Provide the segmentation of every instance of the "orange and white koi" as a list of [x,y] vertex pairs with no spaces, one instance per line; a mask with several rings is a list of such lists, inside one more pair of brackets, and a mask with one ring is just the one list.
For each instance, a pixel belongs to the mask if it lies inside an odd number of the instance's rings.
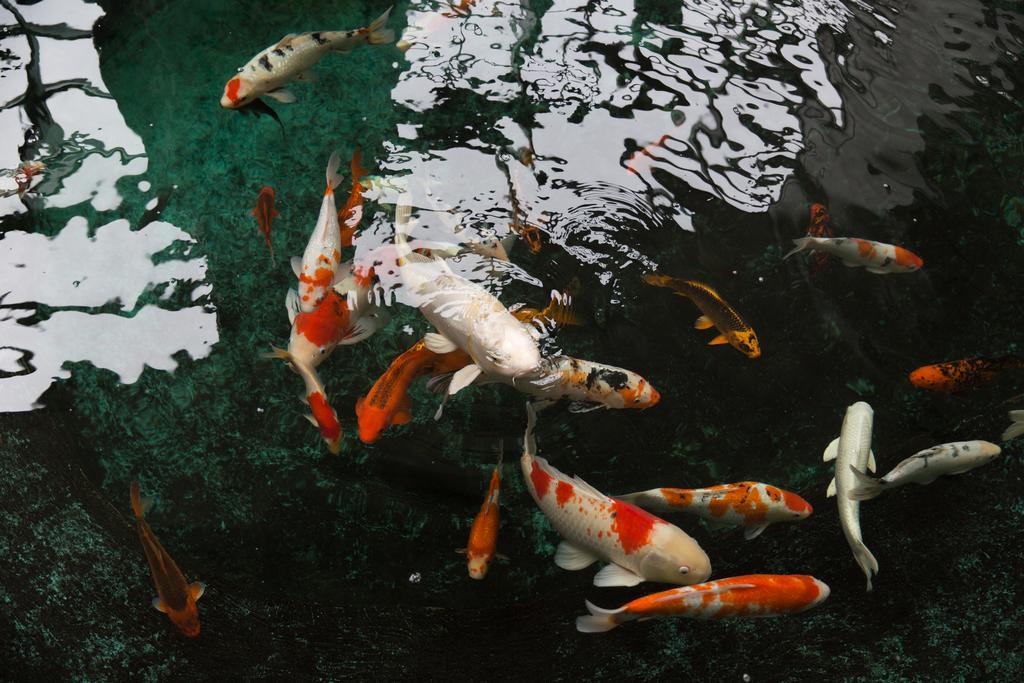
[[308,312],[314,310],[334,283],[341,263],[341,238],[334,193],[341,180],[338,171],[340,160],[336,151],[330,157],[326,173],[326,188],[317,223],[305,249],[297,276],[299,280],[299,306],[302,311]]
[[357,148],[354,152],[350,163],[351,179],[352,187],[348,198],[344,206],[338,213],[338,219],[340,227],[340,239],[342,247],[352,246],[354,234],[363,216],[363,190],[362,179],[368,175],[368,171],[361,167],[361,150]]
[[605,632],[625,622],[663,617],[684,617],[696,619],[720,619],[732,617],[763,617],[799,613],[817,606],[830,596],[830,588],[823,582],[809,575],[745,575],[664,591],[636,599],[617,609],[603,609],[585,601],[590,615],[578,617],[576,622],[577,630],[586,633]]
[[772,523],[797,521],[807,518],[813,511],[811,505],[799,495],[765,483],[748,481],[699,489],[657,488],[615,497],[644,508],[660,512],[680,511],[696,515],[715,525],[745,526],[744,536],[748,541],[758,536]]
[[275,347],[269,355],[287,361],[290,368],[302,377],[305,387],[304,395],[300,397],[309,407],[312,413],[305,415],[306,420],[316,427],[330,452],[335,455],[340,452],[342,429],[336,412],[327,400],[325,388],[315,369],[306,363],[297,361],[288,351]]
[[295,95],[283,87],[293,80],[312,81],[316,79],[310,69],[329,52],[346,53],[363,44],[375,45],[393,43],[395,39],[394,31],[383,28],[390,16],[390,8],[367,27],[348,31],[330,31],[289,34],[254,57],[233,77],[226,83],[220,105],[228,109],[242,109],[265,95],[281,103],[291,103],[296,101]]
[[273,188],[265,185],[260,191],[257,198],[256,204],[252,211],[252,215],[256,218],[260,231],[270,252],[272,263],[274,260],[274,253],[271,235],[273,218],[280,215],[274,206],[275,200],[275,192]]
[[660,401],[660,393],[644,378],[631,370],[566,356],[555,356],[545,360],[546,371],[541,378],[516,382],[514,386],[522,392],[543,400],[570,400],[569,412],[580,413],[603,408],[641,410],[652,407]]
[[578,477],[569,478],[536,455],[536,445],[533,435],[536,417],[533,407],[528,405],[528,424],[524,438],[524,448],[520,463],[526,486],[542,511],[564,540],[559,544],[554,560],[559,567],[568,570],[580,570],[599,560],[610,562],[593,578],[596,586],[633,586],[645,581],[686,585],[705,581],[711,574],[710,561],[696,541],[679,528],[631,504],[604,495]]
[[649,274],[644,276],[645,282],[652,285],[671,289],[678,295],[690,299],[703,313],[695,322],[694,327],[700,330],[715,327],[720,333],[710,341],[709,345],[729,344],[751,359],[760,358],[761,352],[758,339],[754,331],[744,320],[712,287],[699,281],[683,280],[662,275]]
[[920,367],[910,373],[909,380],[915,387],[946,393],[956,393],[976,388],[994,380],[1001,371],[1024,368],[1024,359],[1014,356],[1002,356],[993,358],[978,357],[933,364]]
[[877,274],[906,273],[915,272],[923,266],[923,261],[916,255],[903,247],[859,238],[835,237],[814,237],[809,236],[792,240],[795,247],[782,258],[786,258],[802,251],[816,251],[839,257],[844,265],[850,267],[863,267],[869,272]]
[[459,349],[445,354],[438,354],[427,348],[425,343],[421,340],[394,360],[365,396],[358,399],[356,407],[360,439],[365,443],[375,443],[389,426],[408,423],[411,419],[411,402],[407,393],[409,386],[417,377],[433,372],[453,372],[473,362],[469,355]]
[[481,580],[485,577],[492,562],[496,555],[496,546],[499,529],[499,504],[502,458],[500,453],[498,461],[492,473],[486,497],[472,525],[468,542],[465,552],[467,556],[467,570],[471,578]]
[[205,584],[198,582],[188,583],[180,569],[172,558],[163,547],[144,518],[145,513],[151,505],[151,501],[140,497],[139,483],[132,481],[130,491],[131,505],[136,521],[137,532],[149,565],[151,575],[157,591],[157,595],[152,602],[154,608],[166,614],[173,624],[187,637],[194,638],[200,634],[200,622],[196,603],[205,591]]

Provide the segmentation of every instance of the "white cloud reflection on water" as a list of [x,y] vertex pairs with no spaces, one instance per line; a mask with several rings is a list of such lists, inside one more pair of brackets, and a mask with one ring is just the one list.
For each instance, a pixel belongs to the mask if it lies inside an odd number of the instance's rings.
[[[177,287],[191,287],[191,302],[209,295],[212,288],[206,281],[207,259],[188,256],[193,239],[184,229],[158,220],[136,230],[124,218],[92,227],[83,216],[75,216],[54,236],[9,229],[0,236],[0,412],[26,411],[39,407],[38,399],[55,380],[71,376],[64,364],[83,361],[116,373],[122,383],[134,383],[146,367],[172,372],[178,364],[171,356],[183,350],[195,359],[206,357],[218,339],[216,312],[202,302],[176,310],[162,307]],[[37,38],[40,84],[45,90],[58,83],[72,84],[44,99],[54,122],[43,131],[17,99],[26,91],[31,50],[12,13],[0,9],[0,19],[14,34],[3,41],[2,47],[12,50],[11,68],[0,74],[0,100],[9,105],[0,112],[5,144],[0,147],[0,168],[12,169],[25,160],[44,160],[48,171],[24,200],[16,195],[0,200],[0,219],[28,212],[28,225],[43,224],[33,219],[36,212],[75,209],[88,203],[96,211],[118,210],[124,201],[116,185],[121,178],[143,175],[149,166],[141,138],[127,126],[114,100],[107,96],[92,38]],[[51,0],[28,6],[15,6],[29,24],[60,25],[87,31],[103,12],[94,4]],[[141,296],[163,287],[160,305],[139,305]],[[33,324],[22,324],[38,312],[42,318]],[[41,132],[39,144],[24,142]],[[149,182],[132,183],[148,192]],[[22,144],[29,157],[20,158]]]

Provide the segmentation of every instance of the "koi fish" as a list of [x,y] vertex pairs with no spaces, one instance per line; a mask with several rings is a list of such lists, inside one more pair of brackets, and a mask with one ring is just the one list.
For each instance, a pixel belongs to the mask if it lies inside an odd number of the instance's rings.
[[696,515],[715,525],[733,525],[745,527],[744,537],[748,540],[758,537],[771,523],[796,521],[808,518],[813,510],[810,504],[798,495],[765,483],[748,481],[700,489],[657,488],[615,497],[650,510],[661,512],[681,511]]
[[1011,425],[1004,431],[1001,437],[1002,441],[1007,441],[1015,438],[1024,433],[1024,410],[1014,410],[1009,412],[1009,417],[1011,421]]
[[14,183],[14,188],[0,190],[0,197],[4,198],[12,196],[16,193],[19,197],[23,197],[31,187],[33,178],[41,174],[46,168],[46,164],[40,161],[25,161],[13,170],[8,170],[3,172],[2,176],[12,178]]
[[572,297],[568,294],[563,294],[552,290],[550,302],[542,311],[534,308],[522,307],[510,311],[515,318],[524,323],[533,323],[543,327],[547,325],[558,326],[576,326],[583,325],[583,321],[575,314],[572,304]]
[[361,167],[361,150],[357,148],[353,154],[350,164],[352,187],[348,198],[344,206],[338,213],[338,219],[340,227],[340,235],[342,248],[352,246],[355,231],[363,217],[363,190],[362,179],[367,176],[369,172]]
[[445,261],[426,257],[411,251],[407,242],[405,231],[411,209],[406,202],[397,208],[395,240],[402,291],[410,294],[411,299],[405,303],[416,306],[437,331],[423,337],[427,348],[441,355],[462,348],[474,361],[454,374],[448,388],[449,395],[453,395],[470,384],[482,373],[512,380],[536,375],[541,365],[541,356],[535,340],[497,298],[480,286],[452,272]]
[[663,617],[684,617],[698,619],[719,619],[731,617],[760,617],[799,613],[817,606],[830,596],[830,588],[823,582],[809,575],[745,575],[664,591],[636,599],[617,609],[609,610],[600,608],[587,601],[585,603],[590,615],[578,617],[576,621],[577,630],[586,633],[605,632],[625,622]]
[[496,554],[496,545],[499,528],[499,501],[501,478],[502,455],[499,453],[498,461],[492,473],[486,497],[472,525],[467,546],[464,550],[467,556],[467,567],[470,578],[480,580],[484,578]]
[[338,172],[340,160],[336,151],[330,157],[326,173],[326,188],[317,223],[305,249],[297,276],[300,282],[299,293],[299,305],[301,310],[307,312],[314,310],[334,283],[341,261],[341,236],[335,204],[334,190],[340,183]]
[[675,294],[688,298],[701,310],[702,314],[695,322],[694,327],[699,330],[715,327],[720,333],[710,341],[708,345],[729,344],[751,359],[759,358],[761,354],[758,340],[754,331],[726,301],[710,286],[701,282],[674,278],[662,275],[650,274],[644,276],[644,281],[652,285],[672,289]]
[[275,200],[275,193],[274,189],[268,186],[264,186],[260,191],[255,206],[252,211],[252,215],[257,219],[259,229],[268,247],[273,263],[274,261],[274,253],[271,238],[271,231],[273,218],[280,215],[274,206]]
[[205,591],[205,584],[198,582],[188,583],[180,569],[172,558],[163,547],[144,518],[145,513],[151,505],[151,500],[141,498],[138,482],[132,481],[131,486],[131,506],[136,519],[137,532],[149,565],[152,578],[157,590],[157,595],[152,602],[154,608],[166,614],[173,624],[186,636],[192,638],[197,637],[200,632],[200,623],[196,603]]
[[558,547],[553,561],[565,570],[580,570],[601,559],[610,563],[594,576],[595,586],[633,586],[645,581],[685,585],[702,582],[711,575],[710,561],[696,541],[679,528],[629,503],[613,499],[599,492],[578,477],[569,478],[536,455],[536,445],[533,434],[537,416],[532,406],[528,405],[528,424],[524,438],[524,449],[520,463],[527,489],[549,521],[564,539]]
[[316,428],[332,454],[336,455],[340,452],[342,429],[336,412],[327,400],[326,391],[323,384],[314,368],[305,363],[297,362],[288,351],[275,347],[269,356],[279,358],[288,362],[289,367],[303,379],[305,387],[305,393],[299,398],[310,407],[311,413],[304,416]]
[[923,262],[919,257],[908,250],[901,247],[874,241],[856,238],[830,237],[807,237],[792,240],[795,247],[782,258],[804,251],[816,251],[838,257],[846,267],[863,267],[869,272],[877,274],[908,273],[917,271],[923,266]]
[[1024,359],[1013,356],[1004,356],[992,358],[977,357],[923,366],[910,373],[909,380],[915,387],[946,393],[955,393],[975,388],[991,381],[1003,370],[1024,368]]
[[373,386],[365,397],[359,398],[356,404],[360,440],[368,444],[376,442],[388,427],[407,423],[411,420],[411,402],[406,392],[411,384],[417,377],[433,372],[455,372],[473,361],[465,352],[458,350],[445,354],[437,354],[427,348],[425,343],[421,340],[394,360]]
[[[807,235],[813,237],[833,237],[833,233],[827,208],[821,204],[816,203],[811,205],[810,210],[810,219],[807,231]],[[828,255],[823,253],[816,253],[812,258],[812,265],[810,271],[810,275],[812,278],[817,276],[828,262]]]
[[858,484],[848,492],[851,498],[858,501],[873,499],[885,491],[911,483],[926,485],[932,483],[941,476],[960,474],[989,463],[1001,454],[1001,447],[986,441],[968,441],[942,444],[919,452],[905,459],[881,478],[873,478],[856,469],[850,467]]
[[281,103],[291,103],[296,101],[295,95],[283,87],[292,80],[312,81],[316,79],[310,69],[329,52],[346,53],[363,44],[375,45],[391,43],[395,41],[394,31],[382,28],[389,20],[390,8],[367,27],[348,31],[332,31],[289,34],[251,59],[239,72],[226,83],[220,105],[228,109],[242,109],[265,95]]
[[847,408],[839,438],[832,441],[824,451],[823,458],[825,462],[835,461],[835,475],[828,487],[827,497],[836,496],[842,530],[857,562],[866,576],[868,592],[872,591],[872,577],[879,572],[878,563],[863,541],[859,521],[859,502],[850,494],[857,484],[853,469],[865,472],[865,467],[873,473],[876,469],[876,462],[871,447],[873,420],[873,410],[866,402],[857,402]]

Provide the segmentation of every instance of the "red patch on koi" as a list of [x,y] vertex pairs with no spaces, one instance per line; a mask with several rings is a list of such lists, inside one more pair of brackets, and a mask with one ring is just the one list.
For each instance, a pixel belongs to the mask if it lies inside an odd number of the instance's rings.
[[563,481],[559,481],[556,487],[556,502],[561,507],[565,505],[570,499],[573,496],[574,488],[570,483]]
[[228,82],[226,90],[226,94],[229,100],[236,103],[239,99],[238,93],[240,88],[240,77],[235,77]]
[[531,481],[539,499],[542,498],[547,494],[553,479],[539,464],[536,460],[533,460],[530,476]]
[[328,403],[324,395],[320,392],[315,392],[306,397],[314,417],[318,425],[321,436],[327,440],[334,441],[340,439],[341,433],[341,426],[333,409]]
[[648,544],[655,524],[659,522],[658,518],[628,503],[622,501],[614,500],[612,504],[612,520],[611,531],[617,535],[625,553],[631,554]]
[[349,319],[349,314],[347,302],[333,290],[329,290],[315,310],[307,313],[301,312],[297,314],[294,321],[296,332],[317,346],[322,347],[340,340],[343,332],[348,327]]

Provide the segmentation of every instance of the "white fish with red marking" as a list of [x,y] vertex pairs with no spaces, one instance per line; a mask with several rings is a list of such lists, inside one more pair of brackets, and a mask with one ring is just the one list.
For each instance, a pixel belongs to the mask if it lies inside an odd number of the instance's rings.
[[565,539],[559,545],[554,558],[557,565],[566,570],[580,570],[601,559],[610,563],[595,575],[594,584],[599,587],[636,585],[643,581],[687,585],[705,581],[711,574],[710,560],[696,541],[679,528],[629,503],[613,499],[599,492],[578,477],[569,478],[536,455],[536,445],[533,435],[536,417],[533,407],[528,405],[528,424],[525,435],[521,466],[527,488],[552,525]]
[[793,240],[795,247],[782,258],[787,258],[792,255],[804,251],[815,251],[836,256],[848,267],[863,267],[869,272],[877,274],[910,273],[919,270],[923,265],[922,259],[903,247],[859,238],[829,237],[818,237],[809,236]]
[[312,81],[316,79],[309,70],[329,52],[346,53],[363,44],[386,44],[394,42],[395,36],[392,30],[383,28],[390,16],[390,8],[367,27],[346,31],[330,31],[289,34],[254,57],[233,77],[226,83],[220,105],[228,109],[242,109],[265,95],[281,103],[290,103],[296,101],[295,95],[283,87],[293,80]]
[[[317,223],[307,243],[301,262],[298,266],[296,274],[299,280],[299,297],[298,304],[301,311],[310,312],[316,309],[334,283],[340,271],[342,247],[340,229],[335,202],[334,191],[341,179],[338,173],[340,158],[337,151],[330,156],[326,172],[326,187]],[[293,269],[296,269],[297,261],[293,260]]]
[[850,497],[860,501],[873,499],[885,491],[911,483],[922,485],[930,484],[941,476],[960,474],[989,463],[1001,454],[1001,448],[995,444],[985,441],[969,441],[942,444],[919,452],[902,461],[881,478],[873,478],[851,466],[851,470],[856,480],[856,485],[850,492]]

